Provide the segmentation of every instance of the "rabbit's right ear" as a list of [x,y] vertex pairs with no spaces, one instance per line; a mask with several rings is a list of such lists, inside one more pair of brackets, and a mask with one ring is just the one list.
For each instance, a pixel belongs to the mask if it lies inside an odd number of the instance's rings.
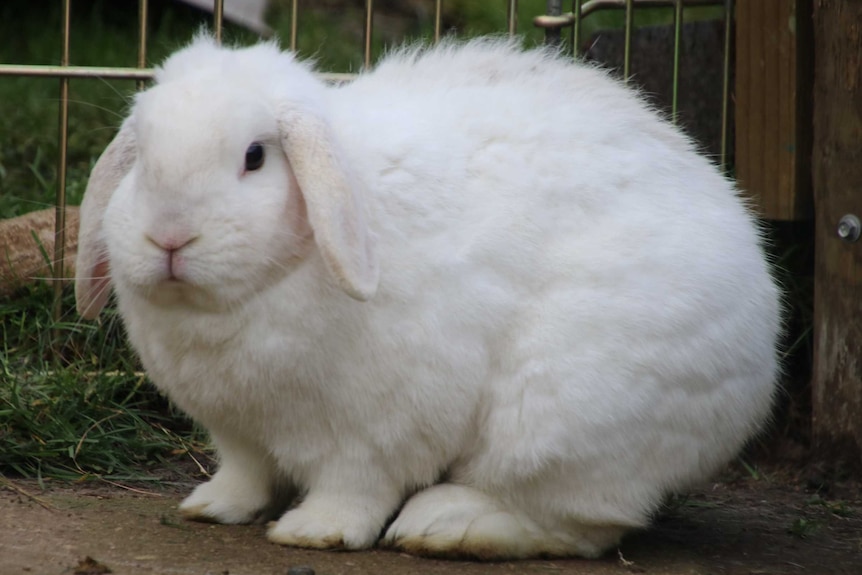
[[103,232],[103,218],[110,199],[122,180],[130,170],[136,159],[136,140],[132,116],[123,123],[119,132],[101,155],[92,170],[80,209],[80,217],[75,285],[76,307],[82,317],[89,319],[96,318],[107,301],[111,290],[110,273],[107,247]]
[[309,222],[314,234],[315,242],[322,255],[327,270],[342,290],[355,299],[362,301],[370,299],[376,292],[379,275],[377,256],[373,238],[368,228],[365,201],[365,191],[361,182],[352,174],[328,123],[313,112],[292,108],[281,111],[279,121],[282,144],[306,204]]

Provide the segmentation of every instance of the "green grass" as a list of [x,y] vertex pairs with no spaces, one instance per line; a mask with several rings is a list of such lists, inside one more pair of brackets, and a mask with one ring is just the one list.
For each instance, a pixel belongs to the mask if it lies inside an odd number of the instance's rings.
[[165,481],[187,473],[191,462],[211,463],[212,455],[203,432],[170,405],[146,379],[125,337],[121,322],[115,309],[109,305],[97,322],[81,321],[76,315],[71,289],[65,292],[61,321],[52,319],[53,290],[46,283],[27,287],[15,296],[0,301],[0,467],[0,475],[84,480],[97,478],[109,481]]
[[172,408],[146,380],[126,342],[119,319],[113,309],[108,309],[99,323],[78,321],[74,316],[72,294],[67,294],[64,309],[68,310],[60,322],[54,322],[51,315],[52,290],[43,284],[29,287],[16,297],[0,302],[0,421],[0,474],[70,479],[97,477],[109,480],[159,480],[175,474],[176,463],[189,454],[206,460],[209,456],[202,433]]

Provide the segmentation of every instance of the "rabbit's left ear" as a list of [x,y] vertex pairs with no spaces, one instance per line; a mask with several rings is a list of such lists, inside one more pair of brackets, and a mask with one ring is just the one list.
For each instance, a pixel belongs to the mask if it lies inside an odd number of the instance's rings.
[[92,170],[80,209],[79,237],[75,284],[76,306],[80,315],[88,320],[97,317],[107,301],[111,291],[110,270],[107,249],[103,235],[103,217],[112,195],[135,162],[137,151],[135,132],[133,127],[134,117],[129,117],[124,123],[118,133],[102,154]]
[[364,301],[373,297],[377,290],[379,271],[376,250],[367,223],[364,188],[350,170],[327,122],[313,113],[289,108],[280,114],[279,123],[282,145],[305,200],[310,225],[328,271],[342,290],[354,299]]

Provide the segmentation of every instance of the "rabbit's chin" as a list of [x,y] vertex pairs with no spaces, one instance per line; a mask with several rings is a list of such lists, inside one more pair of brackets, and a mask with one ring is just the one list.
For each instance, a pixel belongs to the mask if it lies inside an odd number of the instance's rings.
[[133,294],[135,298],[149,306],[168,309],[179,309],[213,313],[225,311],[235,307],[243,299],[239,296],[231,298],[229,293],[222,289],[216,290],[177,279],[165,279],[146,286],[138,286],[119,291]]

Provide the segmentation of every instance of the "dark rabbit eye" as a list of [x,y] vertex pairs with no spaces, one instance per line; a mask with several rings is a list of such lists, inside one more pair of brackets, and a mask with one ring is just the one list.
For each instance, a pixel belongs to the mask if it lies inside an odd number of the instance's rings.
[[245,167],[246,171],[255,171],[262,167],[265,159],[264,148],[262,144],[258,142],[253,142],[248,148],[245,155]]

